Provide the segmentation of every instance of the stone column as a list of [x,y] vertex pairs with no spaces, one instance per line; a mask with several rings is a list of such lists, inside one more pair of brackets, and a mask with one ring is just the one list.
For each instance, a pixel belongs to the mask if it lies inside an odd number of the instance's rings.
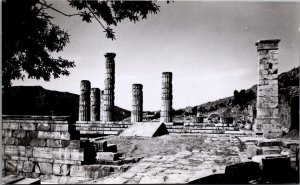
[[90,121],[90,95],[91,85],[90,81],[86,80],[82,80],[80,86],[81,92],[80,90],[79,107],[79,121]]
[[254,127],[254,131],[258,134],[263,134],[264,137],[268,138],[272,138],[280,136],[282,134],[281,127],[279,123],[278,104],[278,44],[281,40],[260,40],[256,42],[258,57],[258,67],[259,65],[258,74],[257,99],[256,109],[257,111],[255,123]]
[[162,104],[160,116],[160,122],[168,123],[172,122],[172,84],[172,72],[163,72],[162,75]]
[[143,91],[142,93],[143,85],[141,84],[133,84],[132,87],[133,102],[132,103],[131,121],[132,122],[142,122],[143,120]]
[[100,121],[103,121],[103,112],[104,98],[104,90],[101,90],[100,97]]
[[104,92],[104,96],[103,101],[104,99],[103,110],[103,121],[113,121],[114,119],[114,96],[115,76],[115,63],[114,59],[116,55],[115,53],[105,53],[104,55],[106,59],[105,68],[106,68],[104,84],[105,85]]
[[100,121],[100,89],[98,88],[92,88],[91,91],[91,105],[90,109],[91,113],[91,121]]

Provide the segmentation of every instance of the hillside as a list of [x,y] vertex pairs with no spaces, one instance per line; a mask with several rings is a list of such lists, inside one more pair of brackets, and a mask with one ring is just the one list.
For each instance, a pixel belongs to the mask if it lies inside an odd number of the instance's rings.
[[[79,104],[79,95],[67,92],[63,92],[48,90],[40,86],[14,86],[3,92],[2,105],[2,114],[7,115],[58,115],[71,116],[75,119],[78,120]],[[115,108],[116,112],[116,120],[122,120],[125,118],[131,116],[129,111],[116,106]]]
[[[185,114],[186,115],[195,115],[197,111],[197,106],[199,111],[204,113],[215,112],[219,112],[229,108],[230,109],[243,109],[240,107],[246,107],[249,105],[253,105],[255,108],[256,102],[256,97],[257,85],[253,85],[251,88],[244,90],[233,92],[233,96],[220,99],[215,101],[209,102],[203,104],[176,110],[175,115]],[[278,76],[279,90],[279,104],[289,104],[291,97],[299,93],[299,67],[290,70],[290,71],[282,73]]]

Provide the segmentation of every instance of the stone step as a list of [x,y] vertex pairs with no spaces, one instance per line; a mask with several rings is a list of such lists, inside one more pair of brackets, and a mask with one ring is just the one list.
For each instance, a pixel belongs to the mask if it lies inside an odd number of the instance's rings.
[[5,184],[13,184],[19,181],[24,179],[24,177],[16,175],[9,175],[3,178],[2,179],[2,183]]
[[281,152],[281,148],[278,146],[264,146],[262,147],[261,148],[262,154],[280,154]]
[[282,146],[282,142],[281,140],[271,139],[273,140],[269,139],[271,140],[265,139],[267,140],[261,140],[257,142],[257,146],[259,147],[268,146]]
[[26,178],[24,179],[19,181],[13,184],[41,184],[41,180],[40,179],[32,178]]

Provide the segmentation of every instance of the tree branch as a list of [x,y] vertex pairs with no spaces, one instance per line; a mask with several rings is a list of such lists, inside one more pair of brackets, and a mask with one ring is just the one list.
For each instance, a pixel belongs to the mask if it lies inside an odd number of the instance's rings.
[[81,15],[79,14],[66,14],[63,12],[57,9],[52,7],[52,5],[45,4],[47,3],[44,1],[46,3],[43,3],[39,1],[38,4],[42,5],[55,11],[65,16],[70,17],[78,15]]
[[91,9],[87,3],[87,7],[89,10],[93,15],[93,16],[103,28],[105,31],[106,29],[99,19],[97,17],[93,11]]

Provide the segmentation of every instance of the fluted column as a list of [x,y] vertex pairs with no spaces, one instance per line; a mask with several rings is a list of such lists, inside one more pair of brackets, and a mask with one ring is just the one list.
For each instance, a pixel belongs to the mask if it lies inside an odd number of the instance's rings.
[[98,88],[92,88],[91,91],[91,109],[90,107],[91,115],[91,121],[100,121],[100,89]]
[[256,108],[257,112],[254,129],[258,133],[262,133],[266,137],[275,137],[281,135],[279,120],[278,109],[278,44],[281,40],[278,39],[274,40],[260,40],[256,42],[257,49],[258,55],[258,75],[257,98],[257,103]]
[[160,116],[160,121],[166,123],[172,122],[172,84],[172,73],[170,72],[163,72],[162,75],[162,104]]
[[90,121],[90,95],[91,85],[90,81],[86,80],[82,80],[80,86],[80,90],[79,107],[79,121]]
[[131,117],[131,122],[142,122],[143,120],[143,93],[142,88],[143,90],[143,85],[141,84],[133,84],[132,87],[132,95],[133,97]]
[[101,90],[100,95],[100,121],[103,121],[103,112],[104,98],[104,90]]
[[114,59],[116,55],[115,53],[107,53],[104,55],[106,59],[105,66],[106,71],[105,74],[104,86],[105,86],[104,90],[104,94],[103,115],[103,121],[113,121],[114,119],[114,100],[115,72],[115,63]]

